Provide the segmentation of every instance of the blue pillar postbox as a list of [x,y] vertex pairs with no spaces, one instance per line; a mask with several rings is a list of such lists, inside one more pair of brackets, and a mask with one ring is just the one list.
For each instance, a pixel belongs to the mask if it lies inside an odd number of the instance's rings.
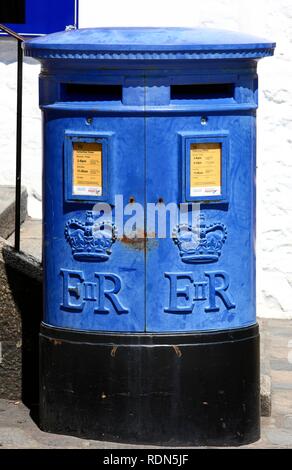
[[275,44],[239,33],[202,29],[170,28],[107,28],[68,31],[34,39],[25,43],[25,54],[38,59],[42,65],[40,77],[40,104],[43,114],[44,142],[43,215],[44,317],[40,334],[40,423],[43,430],[101,439],[176,445],[239,445],[257,440],[259,436],[259,338],[255,307],[255,201],[257,78],[257,60],[273,54]]

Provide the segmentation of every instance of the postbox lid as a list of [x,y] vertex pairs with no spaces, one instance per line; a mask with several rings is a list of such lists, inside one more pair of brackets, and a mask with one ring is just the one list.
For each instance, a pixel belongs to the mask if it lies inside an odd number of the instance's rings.
[[201,28],[128,28],[93,28],[72,30],[55,33],[25,42],[24,47],[26,55],[43,60],[69,59],[84,60],[161,60],[228,59],[257,59],[272,55],[276,44],[267,40],[236,32],[213,29]]

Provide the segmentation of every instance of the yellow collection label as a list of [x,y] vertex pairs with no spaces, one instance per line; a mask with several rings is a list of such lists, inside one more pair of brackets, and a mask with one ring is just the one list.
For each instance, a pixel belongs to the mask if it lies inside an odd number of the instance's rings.
[[76,195],[101,196],[102,192],[102,144],[98,143],[74,142],[73,145],[73,194]]
[[221,195],[221,158],[222,148],[221,143],[197,143],[195,144],[191,144],[190,151],[190,194],[192,197],[201,196],[212,196]]

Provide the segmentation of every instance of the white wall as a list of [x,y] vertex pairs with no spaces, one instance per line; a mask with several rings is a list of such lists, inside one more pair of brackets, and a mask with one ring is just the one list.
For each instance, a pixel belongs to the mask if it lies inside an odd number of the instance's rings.
[[[38,82],[39,64],[31,59],[25,59],[24,70],[23,103],[23,151],[22,178],[23,184],[29,189],[29,211],[32,216],[41,217],[41,203],[33,195],[37,196],[41,194],[41,121],[40,112],[38,108]],[[1,37],[0,40],[0,185],[8,184],[15,185],[15,160],[16,102],[17,56],[17,46],[16,41]]]
[[[97,0],[80,0],[80,27],[110,26],[201,26],[223,28],[245,32],[277,41],[276,57],[262,60],[259,65],[260,83],[260,108],[258,114],[258,225],[257,244],[258,266],[258,315],[292,319],[292,118],[292,0],[194,0],[167,1],[155,0],[108,0],[104,2]],[[41,192],[41,159],[40,140],[41,136],[40,115],[37,106],[37,82],[38,66],[31,60],[26,60],[24,71],[24,143],[23,182],[30,190],[29,209],[31,215],[37,217],[41,215],[40,203],[32,194]],[[0,39],[0,184],[14,183],[14,162],[15,86],[16,70],[14,44]]]

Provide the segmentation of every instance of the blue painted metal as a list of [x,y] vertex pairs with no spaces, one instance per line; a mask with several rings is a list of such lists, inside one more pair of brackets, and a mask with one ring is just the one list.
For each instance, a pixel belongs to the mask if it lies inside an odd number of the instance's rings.
[[22,35],[27,36],[35,36],[52,33],[65,30],[66,26],[74,26],[78,27],[78,0],[61,0],[63,1],[55,0],[25,0],[25,23],[21,24],[10,24],[6,23],[7,26]]
[[[255,199],[257,79],[257,59],[273,54],[275,44],[240,34],[210,30],[138,28],[80,30],[55,34],[25,43],[25,53],[41,60],[40,103],[44,118],[44,250],[45,322],[52,326],[91,331],[150,332],[188,332],[233,329],[255,324]],[[145,239],[146,217],[138,228],[140,236],[137,240],[115,237],[115,195],[122,195],[125,203],[181,203],[194,200],[202,203],[199,233],[199,246],[194,244],[194,233],[187,227],[169,226],[169,230],[175,230],[175,238],[153,238],[149,230]],[[106,229],[112,232],[112,242],[103,246],[102,240],[93,240],[92,235],[99,214],[93,210],[98,199],[72,200],[71,145],[67,140],[73,137],[85,141],[106,141],[107,154],[103,177],[106,184],[104,200],[114,207],[114,225],[108,224]],[[222,144],[222,196],[203,198],[190,198],[188,160],[190,144],[199,142],[218,142]],[[232,86],[232,95],[212,91],[218,84]],[[63,93],[64,84],[79,85],[71,97]],[[175,92],[175,86],[187,86],[181,100]],[[121,97],[114,87],[112,97],[104,86],[122,87]],[[198,92],[188,94],[188,85],[198,85]],[[102,87],[88,91],[89,84]],[[124,222],[130,218],[124,214]]]
[[27,54],[41,59],[49,58],[101,60],[166,60],[219,59],[232,59],[250,58],[254,59],[270,55],[275,47],[274,43],[248,35],[240,33],[213,29],[173,28],[98,28],[73,30],[69,35],[62,32],[39,39],[28,44],[26,50]]

